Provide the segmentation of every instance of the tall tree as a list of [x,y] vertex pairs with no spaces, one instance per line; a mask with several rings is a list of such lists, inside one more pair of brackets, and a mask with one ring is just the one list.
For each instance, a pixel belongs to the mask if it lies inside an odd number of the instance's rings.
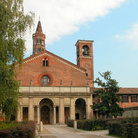
[[118,86],[118,82],[114,79],[111,78],[111,72],[107,71],[108,72],[100,73],[99,72],[100,76],[105,80],[103,81],[102,79],[98,78],[97,77],[95,81],[93,82],[97,84],[102,88],[96,88],[98,89],[94,91],[94,94],[97,95],[98,99],[96,104],[95,102],[95,104],[91,106],[94,110],[97,110],[98,114],[101,115],[109,117],[109,115],[114,116],[115,118],[119,115],[122,115],[124,111],[123,108],[121,108],[118,104],[121,100],[119,96],[117,94],[118,90],[119,92],[120,87]]
[[30,29],[33,24],[34,14],[30,12],[26,15],[24,14],[23,5],[23,0],[0,0],[0,109],[9,119],[11,115],[11,114],[15,113],[16,110],[17,112],[18,102],[18,98],[19,90],[18,92],[19,87],[18,83],[16,80],[15,63],[17,62],[21,65],[22,63],[25,50],[25,41],[23,38],[24,34],[29,26]]

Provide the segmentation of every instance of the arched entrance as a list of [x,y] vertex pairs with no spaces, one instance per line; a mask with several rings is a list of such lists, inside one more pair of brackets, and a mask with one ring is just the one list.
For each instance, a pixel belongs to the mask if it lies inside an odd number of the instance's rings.
[[52,100],[46,98],[42,100],[41,99],[40,106],[40,119],[43,123],[44,124],[52,124],[53,122],[53,104]]
[[79,120],[86,119],[86,103],[84,99],[80,98],[76,100],[75,105],[75,119],[81,119]]
[[41,109],[41,120],[43,123],[44,124],[50,124],[50,110],[48,106],[43,106]]

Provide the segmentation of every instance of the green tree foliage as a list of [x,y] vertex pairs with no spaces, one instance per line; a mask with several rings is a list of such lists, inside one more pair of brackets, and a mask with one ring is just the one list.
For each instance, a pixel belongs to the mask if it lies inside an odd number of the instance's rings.
[[18,92],[19,87],[18,83],[16,80],[15,63],[18,62],[20,66],[22,64],[23,58],[25,50],[25,41],[23,37],[28,27],[31,28],[33,21],[34,14],[32,13],[25,15],[23,9],[23,0],[0,0],[0,110],[2,110],[3,114],[4,112],[9,119],[11,115],[12,114],[16,112],[14,111],[17,111],[18,102],[18,98],[19,90]]
[[97,97],[98,96],[97,104],[96,102],[95,104],[91,106],[94,110],[97,110],[98,114],[101,115],[109,117],[110,115],[115,117],[115,119],[118,115],[122,115],[124,111],[123,108],[119,107],[118,102],[122,101],[121,100],[119,96],[117,94],[118,90],[119,92],[120,87],[118,86],[118,82],[114,79],[111,78],[111,72],[107,71],[108,72],[100,73],[99,72],[100,76],[105,80],[103,81],[102,79],[98,78],[97,77],[95,81],[93,82],[99,85],[97,86],[103,87],[101,88],[96,88],[98,89],[94,91],[94,93]]

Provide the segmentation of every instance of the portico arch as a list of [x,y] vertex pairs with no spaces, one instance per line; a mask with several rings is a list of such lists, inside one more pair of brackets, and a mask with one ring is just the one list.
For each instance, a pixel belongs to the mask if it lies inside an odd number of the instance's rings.
[[53,122],[53,107],[54,105],[52,100],[47,98],[41,100],[39,105],[40,109],[40,121],[44,122],[42,123],[45,124],[52,124]]
[[86,119],[86,101],[82,98],[78,98],[75,102],[75,119],[78,119],[83,120],[81,119]]

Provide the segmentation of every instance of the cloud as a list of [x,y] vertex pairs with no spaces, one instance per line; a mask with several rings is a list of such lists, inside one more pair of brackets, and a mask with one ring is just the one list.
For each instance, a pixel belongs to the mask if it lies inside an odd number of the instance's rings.
[[131,29],[130,27],[129,31],[128,29],[124,35],[118,35],[118,34],[114,37],[121,41],[123,41],[127,42],[127,44],[131,46],[135,49],[138,49],[138,23],[137,23],[133,25]]
[[[40,20],[42,24],[43,33],[45,33],[47,38],[46,40],[46,44],[49,44],[61,38],[61,36],[74,33],[74,32],[79,30],[79,25],[81,25],[88,22],[89,21],[95,21],[97,17],[102,17],[109,13],[109,10],[113,8],[119,8],[122,3],[126,1],[127,0],[24,0],[24,3],[25,13],[32,11],[35,13],[35,27],[33,31],[34,34],[34,32],[40,16]],[[27,51],[30,51],[32,47],[32,41],[30,41],[30,34],[26,36],[27,42],[26,41],[27,47]]]

